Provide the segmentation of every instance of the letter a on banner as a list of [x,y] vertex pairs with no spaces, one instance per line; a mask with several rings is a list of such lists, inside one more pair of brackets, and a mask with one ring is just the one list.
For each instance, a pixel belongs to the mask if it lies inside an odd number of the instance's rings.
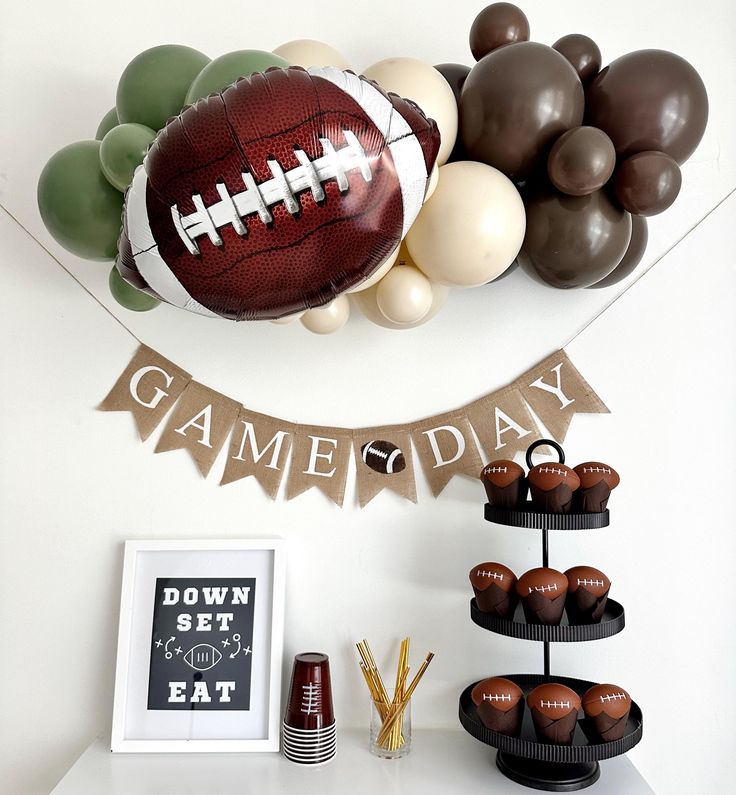
[[109,393],[98,407],[99,411],[131,411],[141,439],[146,440],[171,408],[191,380],[190,374],[186,372],[153,350],[141,344],[132,360],[118,379]]
[[274,417],[257,413],[241,406],[231,439],[225,470],[220,485],[225,485],[250,476],[255,477],[271,499],[275,499],[284,473],[295,426],[287,422]]
[[526,450],[529,445],[541,437],[538,429],[518,388],[511,386],[490,394],[466,406],[464,410],[490,461],[500,458],[513,459],[516,453]]
[[411,428],[411,436],[424,472],[429,482],[433,494],[436,498],[455,474],[464,474],[477,479],[482,466],[480,457],[468,418],[463,414],[447,414],[433,417]]
[[195,381],[191,381],[180,398],[162,434],[155,451],[156,453],[179,449],[187,449],[196,463],[202,474],[206,477],[211,467],[233,426],[239,412],[240,407],[237,402]]
[[563,350],[556,352],[518,379],[515,385],[519,387],[525,399],[556,440],[563,443],[574,413],[609,413],[608,409],[600,398],[575,367]]

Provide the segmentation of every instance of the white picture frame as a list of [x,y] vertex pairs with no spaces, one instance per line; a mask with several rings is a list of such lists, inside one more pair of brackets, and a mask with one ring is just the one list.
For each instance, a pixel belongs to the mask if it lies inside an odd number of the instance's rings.
[[[285,542],[281,539],[260,539],[148,541],[129,540],[125,543],[111,740],[112,752],[274,752],[279,751],[285,584]],[[184,626],[177,602],[192,620],[190,630],[212,629],[205,639],[218,646],[226,641],[235,648],[235,634],[220,639],[232,613],[211,611],[203,616],[198,613],[200,590],[196,588],[164,588],[167,584],[186,583],[190,580],[213,581],[253,578],[253,597],[250,606],[229,609],[248,612],[253,651],[247,663],[247,679],[241,691],[247,688],[248,706],[216,705],[157,705],[149,709],[152,698],[181,702],[196,701],[203,693],[191,695],[186,689],[208,686],[193,682],[201,673],[191,674],[192,682],[166,683],[168,690],[158,687],[162,665],[160,652],[166,651],[166,659],[182,653],[192,659],[194,635],[183,633],[167,646],[161,645],[164,637],[156,638],[158,618],[169,621],[174,614],[177,628]],[[240,593],[240,602],[232,595],[232,605],[246,605],[248,588],[218,589],[217,596]],[[228,701],[231,682],[216,682],[215,702]],[[238,656],[230,665],[241,675],[246,658]],[[213,588],[202,587],[207,596],[212,597]],[[176,608],[162,608],[162,604],[176,604]],[[242,643],[244,656],[252,652]],[[234,652],[224,649],[228,661]],[[177,657],[176,670],[184,668]],[[201,700],[212,702],[212,693]],[[217,615],[219,623],[211,625]]]

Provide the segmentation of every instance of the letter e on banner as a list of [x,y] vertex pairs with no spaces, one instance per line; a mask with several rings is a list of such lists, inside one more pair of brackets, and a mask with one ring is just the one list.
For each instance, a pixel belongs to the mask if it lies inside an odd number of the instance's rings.
[[308,426],[296,426],[294,435],[293,450],[286,495],[289,500],[315,486],[338,505],[343,505],[348,466],[352,448],[352,432],[345,429]]

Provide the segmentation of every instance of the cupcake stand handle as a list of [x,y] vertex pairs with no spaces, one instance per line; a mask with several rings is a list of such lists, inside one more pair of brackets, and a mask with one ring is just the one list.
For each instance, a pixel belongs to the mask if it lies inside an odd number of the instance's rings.
[[[532,455],[535,449],[542,446],[550,446],[557,452],[560,465],[565,463],[565,456],[563,448],[553,440],[541,439],[529,445],[526,454],[527,469],[531,470],[533,466]],[[545,525],[542,529],[542,563],[543,567],[549,567],[549,556],[548,527]],[[544,673],[545,677],[550,677],[550,645],[549,641],[544,641],[543,646]]]

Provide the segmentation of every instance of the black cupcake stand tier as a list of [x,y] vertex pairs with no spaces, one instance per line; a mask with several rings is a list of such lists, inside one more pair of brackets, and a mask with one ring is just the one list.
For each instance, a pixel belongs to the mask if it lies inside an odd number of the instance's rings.
[[[624,754],[641,740],[643,729],[643,717],[639,706],[632,702],[626,730],[622,739],[603,743],[585,717],[579,720],[570,746],[541,743],[537,740],[530,712],[525,710],[519,737],[512,737],[489,729],[480,721],[470,695],[476,682],[464,689],[459,702],[459,719],[466,731],[480,741],[497,749],[496,764],[500,771],[510,779],[534,789],[558,792],[575,791],[592,785],[600,776],[599,761]],[[517,683],[525,696],[538,685],[552,681],[566,685],[582,696],[595,682],[550,675],[550,642],[582,642],[610,637],[625,628],[624,606],[609,598],[600,624],[570,625],[565,616],[557,626],[526,623],[521,604],[510,618],[503,619],[479,610],[475,598],[470,601],[471,620],[479,626],[491,632],[517,638],[542,642],[544,647],[544,674],[497,674]],[[530,504],[512,510],[485,505],[485,518],[492,523],[513,527],[538,529],[542,531],[542,566],[549,566],[548,530],[587,530],[609,526],[609,512],[586,514],[549,514],[536,512]],[[532,451],[542,445],[549,445],[559,453],[560,463],[564,463],[564,452],[558,444],[550,440],[538,440],[526,451],[527,464],[530,469]]]

